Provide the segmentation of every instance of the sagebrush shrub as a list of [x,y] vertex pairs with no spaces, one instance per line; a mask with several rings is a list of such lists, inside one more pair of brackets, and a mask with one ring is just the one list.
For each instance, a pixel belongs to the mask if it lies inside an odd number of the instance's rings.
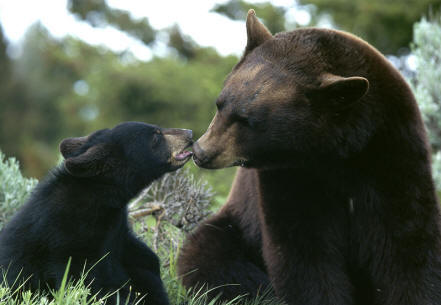
[[15,158],[6,158],[4,154],[0,150],[0,229],[6,220],[23,204],[27,197],[38,182],[36,179],[23,177],[20,170],[19,163]]
[[441,68],[441,16],[424,19],[414,25],[414,40],[412,46],[412,55],[414,56],[416,64],[416,69],[414,77],[410,80],[422,113],[424,121],[429,132],[429,137],[433,151],[433,173],[437,189],[441,192]]

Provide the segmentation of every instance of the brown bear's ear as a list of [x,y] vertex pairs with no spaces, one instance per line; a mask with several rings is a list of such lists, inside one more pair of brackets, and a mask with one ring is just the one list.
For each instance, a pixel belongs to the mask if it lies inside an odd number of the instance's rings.
[[246,22],[247,36],[247,45],[245,51],[245,55],[250,52],[255,48],[267,40],[274,38],[270,32],[257,18],[253,9],[249,9]]
[[65,139],[60,143],[59,148],[60,151],[62,155],[65,159],[71,156],[77,152],[80,147],[87,142],[88,138],[88,136],[84,136],[86,137],[69,138]]
[[79,177],[90,177],[98,175],[103,171],[105,164],[105,160],[109,153],[109,149],[103,144],[98,144],[91,147],[86,151],[78,156],[65,159],[64,166],[67,171],[74,176]]
[[364,96],[367,92],[369,88],[369,83],[367,79],[362,77],[345,77],[339,76],[332,74],[327,73],[321,76],[321,83],[317,93],[319,94],[321,99],[329,100],[336,104],[340,104],[342,106],[347,105],[358,100]]

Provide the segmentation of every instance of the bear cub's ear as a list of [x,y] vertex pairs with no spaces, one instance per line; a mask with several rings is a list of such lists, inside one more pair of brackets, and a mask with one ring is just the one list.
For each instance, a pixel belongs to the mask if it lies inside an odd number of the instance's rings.
[[73,157],[68,157],[64,162],[64,166],[67,171],[72,175],[78,177],[90,177],[97,176],[105,170],[106,164],[106,159],[110,151],[109,147],[105,144],[100,143],[96,145],[92,146],[83,153],[77,156]]
[[59,145],[59,149],[63,157],[66,159],[76,154],[81,147],[83,145],[87,142],[88,138],[88,136],[83,137],[69,138],[63,140]]

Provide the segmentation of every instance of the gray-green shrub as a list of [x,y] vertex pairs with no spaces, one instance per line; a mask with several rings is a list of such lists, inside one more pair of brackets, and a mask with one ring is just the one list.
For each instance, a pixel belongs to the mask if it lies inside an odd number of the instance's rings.
[[415,76],[410,80],[418,102],[426,125],[429,132],[429,137],[433,151],[433,174],[438,191],[441,191],[441,16],[424,18],[419,22],[414,25],[414,40],[412,46],[412,53],[416,62],[416,69]]
[[4,154],[0,150],[0,229],[8,218],[23,204],[27,197],[38,182],[36,179],[23,177],[20,170],[19,163],[14,157],[6,158]]

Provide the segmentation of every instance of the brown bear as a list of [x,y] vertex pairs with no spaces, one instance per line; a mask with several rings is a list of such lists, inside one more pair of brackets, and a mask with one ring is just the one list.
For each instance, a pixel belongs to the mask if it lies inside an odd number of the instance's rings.
[[200,226],[188,239],[181,250],[178,266],[185,287],[203,285],[219,288],[212,291],[212,296],[220,292],[223,300],[245,293],[252,297],[269,285],[277,296],[289,304],[313,305],[428,305],[441,304],[441,252],[440,213],[431,174],[430,151],[420,113],[411,90],[399,72],[374,48],[362,40],[348,33],[329,29],[303,28],[273,36],[258,20],[251,9],[247,19],[247,45],[243,56],[227,78],[216,104],[217,112],[207,131],[194,145],[194,160],[198,166],[212,169],[240,165],[228,201],[221,211]]

